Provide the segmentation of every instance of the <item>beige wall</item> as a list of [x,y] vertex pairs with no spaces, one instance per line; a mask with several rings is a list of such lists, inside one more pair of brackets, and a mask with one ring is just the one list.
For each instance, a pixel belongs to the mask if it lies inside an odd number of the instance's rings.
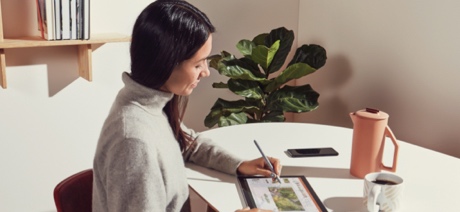
[[[59,181],[76,172],[92,167],[92,159],[100,129],[116,94],[121,87],[121,72],[129,70],[129,43],[111,43],[99,47],[93,54],[93,83],[78,77],[76,51],[74,47],[55,47],[6,50],[8,89],[0,89],[0,162],[0,211],[18,212],[29,211],[55,211],[52,193],[55,186]],[[191,2],[207,13],[219,31],[214,35],[214,54],[224,49],[236,53],[235,45],[241,38],[251,38],[259,33],[268,31],[275,27],[284,26],[297,31],[298,1],[293,1],[282,5],[276,0],[239,1],[216,0],[192,0]],[[117,32],[129,35],[135,19],[141,10],[152,1],[148,0],[125,1],[121,0],[91,0],[91,33]],[[1,0],[6,36],[38,35],[35,14],[35,1],[23,1]],[[205,116],[218,96],[230,99],[235,97],[233,94],[211,88],[211,83],[221,79],[215,71],[210,78],[203,81],[191,97],[185,123],[198,130],[206,129],[203,122]]]
[[460,54],[459,1],[374,1],[356,0],[352,1],[300,1],[299,32],[298,43],[319,43],[327,49],[329,58],[325,67],[302,82],[310,82],[320,93],[320,107],[317,111],[295,117],[298,122],[309,122],[351,127],[353,126],[347,113],[368,107],[378,108],[390,114],[389,125],[398,139],[402,140],[455,156],[460,158],[460,113],[458,109],[460,105]]

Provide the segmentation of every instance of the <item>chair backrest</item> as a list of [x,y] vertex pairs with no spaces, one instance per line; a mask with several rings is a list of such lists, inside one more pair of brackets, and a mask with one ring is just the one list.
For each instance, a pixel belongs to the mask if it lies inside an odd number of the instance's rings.
[[62,181],[55,187],[54,192],[54,199],[56,206],[58,212],[91,212],[92,208],[92,195],[93,177],[93,173],[92,169],[88,169],[75,174],[67,178]]

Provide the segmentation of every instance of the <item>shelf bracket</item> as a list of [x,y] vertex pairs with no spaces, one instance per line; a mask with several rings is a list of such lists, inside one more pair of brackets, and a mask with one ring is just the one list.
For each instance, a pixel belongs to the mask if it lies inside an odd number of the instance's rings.
[[79,76],[91,82],[92,80],[92,45],[90,44],[85,44],[83,45],[78,45],[78,54],[79,72]]
[[1,87],[5,89],[7,88],[6,73],[6,65],[5,54],[4,49],[0,49],[0,83]]

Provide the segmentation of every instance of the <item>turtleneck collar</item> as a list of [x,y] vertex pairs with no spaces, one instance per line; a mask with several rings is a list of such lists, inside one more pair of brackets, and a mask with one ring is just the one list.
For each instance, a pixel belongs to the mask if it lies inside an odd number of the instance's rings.
[[134,81],[131,77],[129,73],[125,72],[122,75],[122,80],[125,85],[123,89],[120,91],[120,95],[124,100],[132,103],[136,103],[143,107],[147,110],[152,113],[162,112],[165,105],[173,98],[174,94],[172,93],[149,88],[142,85]]

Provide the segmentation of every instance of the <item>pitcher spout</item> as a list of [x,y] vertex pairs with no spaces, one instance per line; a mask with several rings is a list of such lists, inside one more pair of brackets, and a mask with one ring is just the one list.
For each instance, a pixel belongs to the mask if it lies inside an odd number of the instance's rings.
[[355,123],[356,117],[357,117],[355,112],[353,112],[349,114],[353,123]]

